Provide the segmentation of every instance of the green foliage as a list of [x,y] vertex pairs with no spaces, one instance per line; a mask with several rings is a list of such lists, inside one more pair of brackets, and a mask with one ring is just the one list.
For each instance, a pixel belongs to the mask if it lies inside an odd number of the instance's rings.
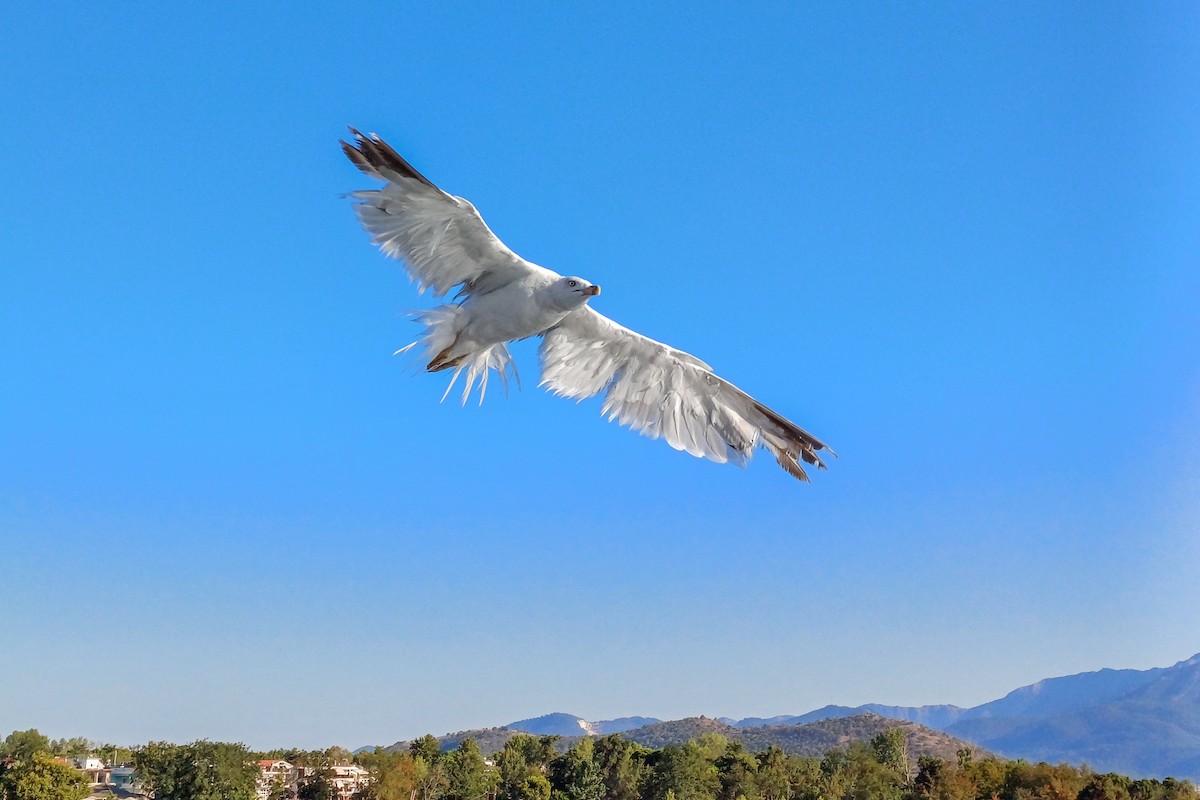
[[720,783],[719,800],[759,800],[758,772],[759,762],[745,747],[742,742],[728,742],[723,752],[714,760]]
[[298,800],[333,800],[335,793],[333,782],[333,772],[327,765],[318,768],[311,774],[306,779],[298,788],[297,795]]
[[91,794],[88,783],[77,770],[70,766],[60,763],[45,750],[30,752],[27,745],[36,744],[36,738],[23,738],[19,740],[20,746],[17,750],[22,757],[10,754],[5,757],[6,762],[0,769],[0,794],[6,800],[82,800]]
[[[352,758],[371,772],[372,781],[355,800],[1200,800],[1188,781],[1139,779],[1090,772],[1087,768],[980,757],[965,748],[947,759],[928,753],[912,735],[912,727],[858,723],[862,737],[846,746],[828,748],[820,759],[793,754],[773,743],[757,751],[713,720],[694,719],[695,737],[654,750],[618,735],[566,740],[507,732],[491,766],[473,738],[461,738],[456,749],[443,753],[436,738],[425,735],[402,750],[375,749]],[[253,800],[257,770],[244,746],[200,741],[185,746],[154,741],[135,750],[132,758],[140,782],[160,800]],[[81,738],[50,741],[35,730],[13,732],[0,745],[0,800],[84,800],[88,790],[77,770],[55,761],[49,752],[115,754],[121,749],[96,745]],[[331,766],[351,755],[337,746],[326,750],[276,750],[264,755],[309,769],[311,778],[298,787],[296,800],[334,800]],[[279,786],[268,800],[287,800],[287,787]],[[913,769],[910,749],[919,755]]]
[[1131,783],[1130,779],[1124,776],[1113,774],[1101,774],[1093,776],[1078,794],[1078,800],[1130,800],[1130,789]]
[[702,744],[697,740],[692,740],[682,745],[673,745],[663,748],[654,762],[647,783],[648,791],[642,795],[647,800],[667,800],[669,794],[676,800],[712,800],[720,789],[719,773],[715,765],[706,755],[706,748],[712,748],[712,741]]
[[143,786],[153,791],[156,800],[253,800],[258,771],[244,745],[201,740],[188,745],[176,745],[163,742],[153,742],[134,751],[134,767]]
[[874,736],[868,742],[877,763],[893,770],[906,782],[910,772],[908,750],[905,732],[900,727],[892,727]]
[[83,737],[74,737],[67,739],[58,739],[50,742],[49,750],[52,754],[68,758],[84,758],[96,752],[98,745]]
[[355,759],[371,772],[372,782],[363,792],[361,800],[439,800],[446,787],[445,773],[441,764],[428,762],[423,755],[417,755],[412,750],[390,752],[377,748],[374,753],[361,753]]
[[811,761],[790,757],[778,746],[772,745],[757,755],[756,784],[762,800],[786,800],[792,796],[792,786],[802,784],[808,776],[802,776],[798,774],[800,764],[806,761],[813,778],[818,765]]
[[641,797],[641,788],[648,773],[646,758],[650,750],[616,734],[597,739],[593,746],[593,758],[604,786],[603,800],[635,800]]
[[50,752],[50,740],[44,736],[36,729],[31,729],[24,731],[12,731],[0,746],[0,760],[12,758],[17,761],[27,761],[32,759],[33,755],[40,752]]
[[441,757],[441,747],[439,741],[429,733],[417,739],[412,741],[409,745],[409,751],[414,757],[422,759],[428,764],[433,764]]
[[473,739],[466,739],[453,751],[442,756],[446,777],[446,788],[443,796],[448,800],[483,800],[494,788],[494,775],[488,768],[478,746]]
[[550,780],[554,797],[558,800],[603,800],[606,793],[606,785],[595,755],[595,742],[590,739],[583,739],[561,756],[552,760],[549,767]]
[[558,737],[536,737],[525,734],[519,734],[509,739],[496,757],[499,785],[499,795],[502,800],[548,800],[552,787],[546,774],[549,770],[551,761],[555,759],[555,747]]

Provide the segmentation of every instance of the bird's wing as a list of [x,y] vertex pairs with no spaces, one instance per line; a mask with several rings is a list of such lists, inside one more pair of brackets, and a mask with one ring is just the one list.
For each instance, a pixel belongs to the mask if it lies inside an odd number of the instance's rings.
[[388,144],[374,134],[365,135],[351,128],[355,143],[340,142],[344,152],[361,172],[387,182],[382,189],[353,192],[350,196],[357,201],[355,211],[374,242],[385,254],[403,261],[422,292],[430,288],[440,297],[456,286],[461,286],[459,295],[489,291],[542,268],[525,261],[510,250],[487,226],[473,205],[466,200],[447,194],[418,172]]
[[770,451],[783,469],[800,480],[809,480],[799,461],[825,468],[817,452],[829,449],[825,444],[712,372],[711,368],[699,359],[623,327],[586,306],[575,311],[546,333],[540,349],[543,371],[541,384],[557,395],[581,399],[604,392],[602,414],[649,437],[664,438],[672,448],[723,463],[729,460],[744,466],[758,444]]

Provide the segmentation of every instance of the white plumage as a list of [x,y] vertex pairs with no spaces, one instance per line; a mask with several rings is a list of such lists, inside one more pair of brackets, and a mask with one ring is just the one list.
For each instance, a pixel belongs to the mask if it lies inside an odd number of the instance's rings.
[[353,192],[356,213],[375,244],[388,255],[403,261],[422,292],[429,288],[439,297],[458,286],[457,303],[440,306],[417,315],[426,328],[422,338],[402,350],[421,345],[428,352],[428,371],[455,369],[449,388],[465,371],[464,404],[478,381],[481,403],[491,370],[506,380],[512,365],[507,342],[541,335],[542,385],[558,395],[580,399],[604,393],[602,412],[611,420],[698,457],[744,465],[758,445],[765,447],[791,476],[808,480],[800,461],[825,468],[818,453],[828,446],[716,375],[704,361],[620,326],[587,305],[601,288],[582,278],[563,276],[518,257],[495,236],[469,201],[444,193],[378,137],[353,130],[354,144],[341,143],[346,155],[363,173],[387,182],[382,189]]

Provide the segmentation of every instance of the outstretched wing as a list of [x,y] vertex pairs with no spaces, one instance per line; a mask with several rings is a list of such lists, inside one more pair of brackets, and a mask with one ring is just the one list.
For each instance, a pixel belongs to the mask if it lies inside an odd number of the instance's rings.
[[387,182],[382,189],[353,192],[350,196],[357,201],[355,211],[373,241],[385,254],[403,261],[423,293],[429,287],[440,297],[461,284],[460,294],[491,291],[533,271],[543,269],[520,258],[493,234],[472,204],[466,200],[447,194],[418,172],[388,144],[374,134],[365,135],[351,128],[355,143],[340,142],[344,152],[361,172]]
[[783,469],[800,480],[809,480],[799,461],[825,468],[818,452],[829,449],[825,444],[712,372],[711,368],[699,359],[623,327],[586,306],[574,312],[545,334],[540,350],[543,373],[541,384],[557,395],[582,399],[604,392],[602,414],[651,438],[664,438],[671,447],[721,463],[731,461],[743,466],[759,444],[771,452]]

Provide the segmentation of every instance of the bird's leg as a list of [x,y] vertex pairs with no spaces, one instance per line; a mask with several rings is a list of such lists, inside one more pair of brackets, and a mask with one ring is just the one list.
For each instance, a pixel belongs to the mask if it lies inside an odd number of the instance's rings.
[[452,344],[440,352],[431,360],[427,366],[427,371],[432,372],[440,371],[460,365],[466,357],[465,354],[451,360],[447,360],[450,350],[454,347]]

